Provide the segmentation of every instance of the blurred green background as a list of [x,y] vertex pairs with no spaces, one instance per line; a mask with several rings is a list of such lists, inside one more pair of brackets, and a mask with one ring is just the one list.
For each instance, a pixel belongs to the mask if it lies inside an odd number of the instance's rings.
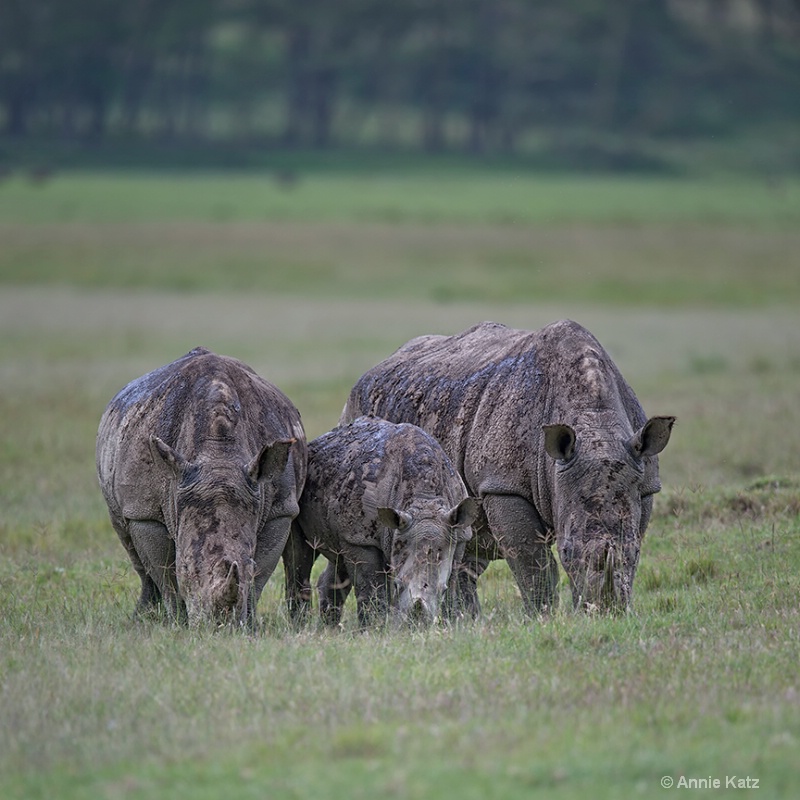
[[79,166],[272,168],[285,186],[314,166],[372,171],[390,153],[400,160],[416,154],[469,155],[486,164],[557,170],[649,172],[668,174],[706,173],[716,170],[750,171],[777,182],[800,167],[797,142],[800,10],[792,0],[621,0],[610,5],[592,0],[438,0],[389,4],[375,0],[346,0],[333,4],[319,0],[182,0],[111,3],[101,0],[39,0],[34,4],[9,0],[0,6],[0,161],[5,171],[25,168],[33,181],[46,180],[53,170]]

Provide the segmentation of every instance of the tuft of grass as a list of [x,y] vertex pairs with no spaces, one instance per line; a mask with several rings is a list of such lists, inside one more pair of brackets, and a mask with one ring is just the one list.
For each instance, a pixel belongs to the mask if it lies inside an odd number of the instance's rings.
[[770,475],[759,479],[744,487],[719,487],[689,491],[682,489],[666,491],[664,497],[659,497],[654,508],[654,515],[659,521],[678,520],[685,524],[698,524],[718,520],[730,525],[742,520],[755,521],[766,519],[778,519],[791,520],[800,516],[800,499],[798,482],[796,477]]
[[655,608],[656,612],[660,615],[667,615],[678,610],[680,601],[676,594],[662,594],[656,599]]
[[726,360],[718,355],[710,356],[695,356],[690,359],[690,370],[694,373],[701,375],[709,374],[717,372],[723,372],[727,370],[729,366]]
[[701,584],[706,584],[717,575],[718,567],[713,559],[706,557],[701,557],[689,561],[684,567],[688,580]]

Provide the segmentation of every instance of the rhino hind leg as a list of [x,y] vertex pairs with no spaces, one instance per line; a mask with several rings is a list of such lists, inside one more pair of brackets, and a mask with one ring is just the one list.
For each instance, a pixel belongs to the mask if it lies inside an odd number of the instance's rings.
[[551,611],[557,606],[559,577],[558,566],[538,513],[532,504],[522,497],[514,495],[488,495],[484,498],[483,506],[492,533],[518,584],[526,612],[535,615]]
[[317,583],[320,608],[320,616],[324,624],[334,626],[340,623],[344,605],[352,587],[352,580],[343,558],[339,557],[334,561],[329,560]]

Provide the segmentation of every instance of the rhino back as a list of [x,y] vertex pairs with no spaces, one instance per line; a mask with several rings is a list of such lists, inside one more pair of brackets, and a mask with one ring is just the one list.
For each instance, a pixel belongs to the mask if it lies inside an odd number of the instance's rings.
[[342,540],[357,545],[375,545],[381,542],[382,528],[377,519],[378,507],[408,508],[415,499],[443,498],[448,508],[459,502],[467,495],[462,480],[437,441],[417,426],[363,417],[319,437],[309,444],[308,476],[301,503],[300,520],[307,537],[334,547]]
[[644,422],[643,410],[607,353],[593,335],[573,321],[561,320],[536,331],[515,330],[493,322],[483,322],[455,336],[427,336],[415,338],[361,377],[352,390],[343,414],[343,420],[368,412],[393,420],[415,423],[436,437],[463,476],[471,495],[490,492],[520,494],[537,503],[547,494],[547,477],[550,467],[544,456],[541,426],[553,422],[573,424],[588,410],[607,410],[627,431]]
[[245,463],[257,455],[264,444],[280,439],[296,439],[291,463],[294,474],[288,477],[298,494],[305,476],[305,441],[299,412],[282,392],[256,374],[250,367],[235,359],[218,355],[203,348],[196,348],[182,357],[131,382],[111,400],[101,419],[97,441],[97,464],[101,487],[110,506],[117,506],[124,517],[160,517],[160,509],[165,500],[166,484],[154,467],[149,436],[156,435],[190,461],[202,459],[213,448]]

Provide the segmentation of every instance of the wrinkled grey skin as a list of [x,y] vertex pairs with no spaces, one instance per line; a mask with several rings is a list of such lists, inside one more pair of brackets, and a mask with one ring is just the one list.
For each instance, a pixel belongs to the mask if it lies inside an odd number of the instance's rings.
[[305,478],[307,451],[300,415],[285,395],[241,362],[198,347],[181,358],[128,384],[111,400],[102,417],[97,437],[96,456],[99,482],[109,510],[111,521],[141,580],[141,594],[136,611],[145,612],[164,604],[169,617],[194,623],[208,621],[253,625],[256,603],[283,550]]
[[625,609],[629,606],[642,541],[652,510],[652,495],[660,490],[657,455],[668,443],[674,417],[647,418],[633,392],[595,336],[573,321],[558,321],[538,331],[515,330],[487,321],[454,336],[423,336],[410,341],[358,380],[342,413],[342,422],[369,412],[397,422],[413,422],[436,437],[461,474],[471,495],[482,499],[482,511],[458,574],[459,599],[467,613],[479,613],[475,582],[492,558],[506,558],[519,586],[526,609],[533,614],[553,607],[557,601],[558,569],[552,550],[554,542],[570,581],[575,605],[584,608]]
[[329,560],[318,584],[321,617],[327,624],[338,624],[348,592],[354,585],[360,624],[364,626],[385,617],[390,607],[402,621],[429,623],[439,616],[440,603],[450,578],[454,559],[460,563],[466,542],[473,536],[471,527],[479,506],[467,493],[462,480],[435,439],[416,426],[363,417],[314,439],[309,445],[308,478],[284,557],[290,614],[298,621],[306,616],[311,595],[310,574],[318,551]]

